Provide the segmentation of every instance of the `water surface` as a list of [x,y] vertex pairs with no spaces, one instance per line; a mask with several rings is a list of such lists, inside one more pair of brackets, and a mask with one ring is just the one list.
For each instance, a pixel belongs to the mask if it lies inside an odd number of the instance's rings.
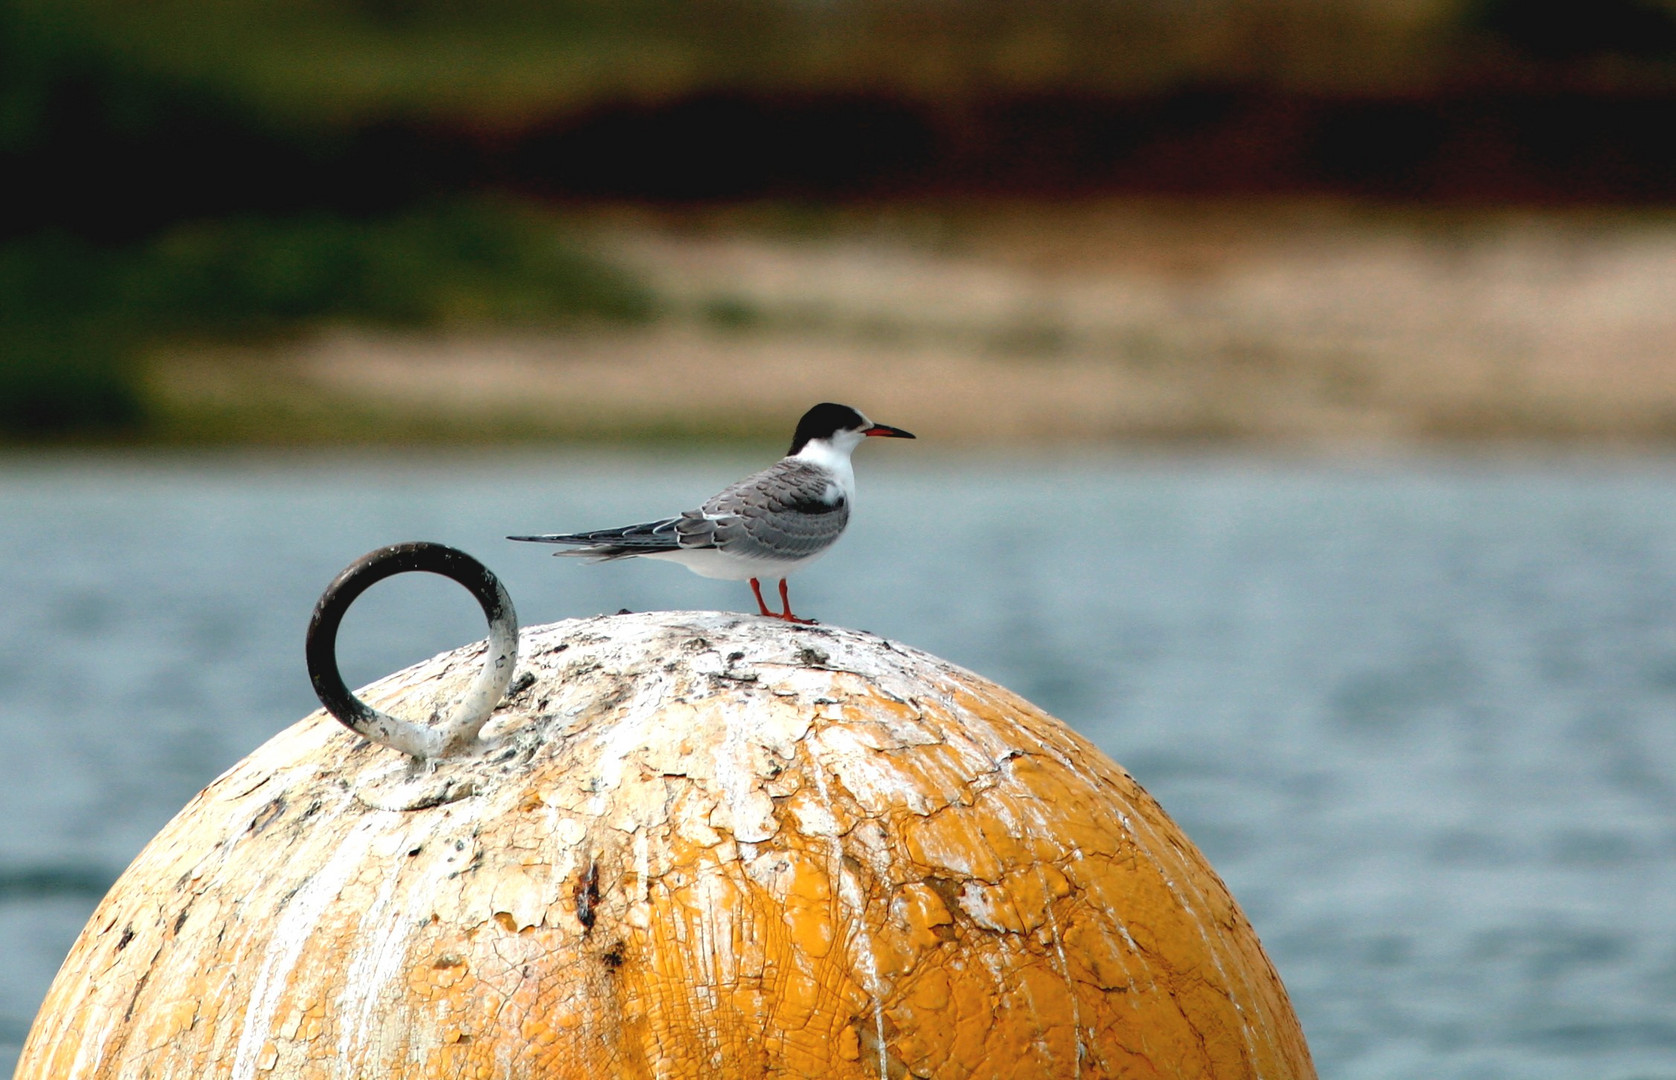
[[[1676,464],[1671,459],[1393,460],[1354,464],[1206,457],[947,460],[868,449],[860,455],[861,496],[851,531],[834,553],[792,582],[798,612],[916,644],[1004,683],[1073,724],[1138,776],[1205,851],[1251,917],[1292,995],[1325,1078],[1653,1080],[1676,1077]],[[0,730],[17,764],[0,790],[0,1030],[0,1069],[8,1069],[53,972],[110,880],[197,788],[315,705],[300,658],[303,627],[320,589],[343,564],[380,543],[425,537],[465,547],[503,575],[526,624],[626,608],[752,608],[747,589],[657,564],[583,565],[500,539],[505,533],[622,524],[692,504],[757,463],[738,458],[460,457],[11,458],[0,462]],[[342,637],[352,686],[483,634],[473,601],[441,579],[405,578],[378,586],[351,612]]]

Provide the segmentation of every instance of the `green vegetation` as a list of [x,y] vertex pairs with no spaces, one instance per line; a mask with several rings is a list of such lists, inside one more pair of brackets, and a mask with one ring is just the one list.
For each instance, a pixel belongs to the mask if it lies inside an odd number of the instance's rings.
[[562,219],[523,202],[474,193],[469,178],[408,177],[413,158],[355,138],[399,104],[386,95],[344,127],[326,110],[298,111],[282,86],[264,89],[263,58],[332,94],[308,56],[329,56],[377,67],[404,52],[401,33],[387,34],[383,52],[350,24],[363,17],[376,30],[375,6],[268,3],[103,4],[92,0],[0,0],[0,174],[8,178],[9,198],[0,204],[0,439],[144,437],[158,422],[147,400],[140,360],[147,349],[165,341],[262,338],[329,321],[401,326],[520,325],[648,318],[654,305],[647,290],[566,239]]
[[[1462,31],[1525,43],[1525,28],[1592,40],[1601,24],[1656,30],[1670,19],[1669,0],[1205,0],[1189,4],[1151,0],[823,0],[147,0],[3,0],[38,26],[52,25],[122,59],[128,67],[181,80],[287,124],[351,124],[369,119],[426,117],[505,133],[603,103],[663,101],[712,92],[850,93],[943,102],[1014,93],[1148,93],[1194,84],[1266,83],[1335,92],[1382,87],[1423,88],[1462,59]],[[1625,23],[1630,8],[1646,17]]]
[[397,325],[450,324],[477,321],[510,324],[540,324],[587,316],[635,320],[650,315],[650,299],[623,276],[606,271],[561,240],[553,221],[511,204],[460,201],[365,221],[316,212],[283,219],[239,218],[181,226],[163,234],[143,249],[132,286],[134,307],[166,329],[208,329],[237,334],[275,330],[295,322],[350,319]]
[[37,232],[0,246],[0,426],[0,432],[22,437],[141,431],[148,420],[136,366],[137,351],[158,340],[185,337],[252,338],[325,321],[353,321],[389,325],[539,325],[578,319],[639,320],[653,313],[650,295],[625,275],[600,265],[563,240],[556,221],[526,208],[490,201],[454,201],[364,220],[319,211],[277,218],[244,216],[179,225],[132,244],[102,245],[59,231]]
[[715,92],[853,93],[947,104],[1015,94],[1096,93],[1147,94],[1193,85],[1262,84],[1334,94],[1389,89],[1425,92],[1438,78],[1526,57],[1599,54],[1669,60],[1676,13],[1670,0],[1200,0],[1191,4],[1151,0],[823,0],[147,0],[0,0],[39,39],[75,42],[118,60],[129,73],[177,80],[280,124],[314,127],[419,118],[507,134],[613,101],[650,103]]

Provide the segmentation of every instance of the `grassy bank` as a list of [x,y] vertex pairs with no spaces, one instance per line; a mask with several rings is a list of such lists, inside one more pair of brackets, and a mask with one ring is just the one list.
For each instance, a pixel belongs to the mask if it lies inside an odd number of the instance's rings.
[[[220,350],[286,341],[333,322],[392,328],[560,326],[577,321],[635,322],[652,316],[652,297],[631,276],[584,253],[553,216],[506,202],[456,200],[365,219],[318,211],[285,216],[241,216],[187,223],[126,243],[99,242],[64,231],[41,231],[0,244],[0,288],[8,299],[0,316],[0,436],[20,440],[57,439],[246,439],[240,428],[261,426],[171,415],[148,389],[147,354],[174,349]],[[285,407],[258,394],[239,409],[252,415]]]

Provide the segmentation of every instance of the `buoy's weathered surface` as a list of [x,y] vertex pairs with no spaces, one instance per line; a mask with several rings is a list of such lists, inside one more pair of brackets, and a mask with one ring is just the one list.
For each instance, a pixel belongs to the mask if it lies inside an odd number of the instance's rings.
[[[1130,776],[1067,727],[996,685],[932,657],[864,634],[711,612],[580,619],[526,631],[514,690],[486,729],[483,752],[426,766],[360,739],[318,712],[280,735],[210,785],[143,851],[99,908],[54,982],[20,1058],[18,1079],[312,1077],[1018,1077],[1301,1078],[1315,1075],[1287,996],[1244,915],[1200,854]],[[476,676],[482,645],[423,662],[362,692],[369,704],[408,716],[442,713]]]

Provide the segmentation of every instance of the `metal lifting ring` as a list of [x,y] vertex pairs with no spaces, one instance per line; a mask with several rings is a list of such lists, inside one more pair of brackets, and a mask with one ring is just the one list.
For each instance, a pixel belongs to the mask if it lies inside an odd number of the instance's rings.
[[[391,545],[372,551],[348,566],[329,584],[315,607],[307,632],[306,663],[315,692],[328,712],[343,724],[365,738],[422,759],[446,756],[471,744],[504,695],[517,661],[518,623],[511,599],[495,574],[472,556],[441,543],[418,541]],[[365,704],[344,684],[336,658],[336,641],[342,618],[352,603],[371,586],[393,575],[416,571],[439,574],[465,586],[478,601],[489,623],[488,649],[482,671],[446,721],[432,728],[392,716]]]

